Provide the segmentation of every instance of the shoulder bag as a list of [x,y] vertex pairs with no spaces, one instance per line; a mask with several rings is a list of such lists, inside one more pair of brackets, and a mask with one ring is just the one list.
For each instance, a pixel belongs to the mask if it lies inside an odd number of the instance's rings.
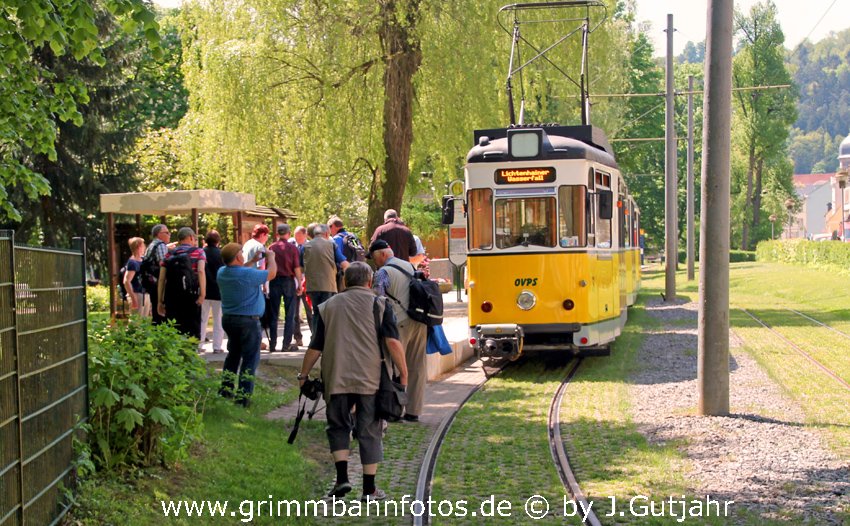
[[376,417],[393,422],[398,421],[404,413],[404,408],[407,403],[407,394],[405,388],[391,377],[389,372],[392,366],[385,353],[383,338],[381,332],[381,320],[377,296],[373,303],[373,312],[379,349],[381,353],[381,375],[379,388],[376,394]]

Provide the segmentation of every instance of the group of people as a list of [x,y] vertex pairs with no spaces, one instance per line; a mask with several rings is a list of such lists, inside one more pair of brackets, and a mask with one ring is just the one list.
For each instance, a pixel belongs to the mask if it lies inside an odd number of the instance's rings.
[[[140,237],[129,240],[132,256],[127,263],[124,282],[132,308],[142,316],[151,315],[155,324],[171,319],[179,330],[204,342],[209,316],[213,317],[213,353],[222,352],[223,335],[228,338],[221,393],[244,405],[249,404],[262,345],[262,317],[268,319],[268,352],[277,352],[280,306],[285,310],[281,351],[296,351],[302,344],[300,312],[302,304],[312,336],[298,379],[302,386],[320,357],[328,424],[327,433],[338,476],[330,496],[340,497],[352,490],[346,473],[351,432],[357,435],[364,475],[363,499],[380,499],[386,496],[375,484],[377,465],[382,459],[382,435],[384,423],[375,414],[375,396],[380,382],[383,344],[391,359],[393,370],[409,394],[404,420],[416,423],[422,410],[427,379],[426,350],[427,327],[407,316],[409,282],[426,256],[422,244],[393,210],[385,211],[384,222],[371,236],[368,251],[337,216],[291,231],[288,224],[277,225],[277,240],[269,244],[269,227],[259,223],[252,229],[252,238],[244,244],[230,243],[219,249],[222,237],[215,231],[207,232],[205,247],[199,248],[195,232],[186,226],[178,230],[176,243],[169,244],[170,232],[165,224],[152,227],[152,242],[148,247]],[[376,271],[365,261],[371,257]]]

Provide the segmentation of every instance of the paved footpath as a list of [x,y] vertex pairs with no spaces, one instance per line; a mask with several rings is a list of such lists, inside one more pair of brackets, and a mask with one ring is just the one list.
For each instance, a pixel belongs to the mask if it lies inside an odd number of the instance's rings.
[[[399,458],[382,462],[378,484],[396,497],[405,494],[413,495],[420,466],[427,446],[442,420],[455,409],[485,377],[479,361],[472,359],[454,370],[427,384],[424,408],[419,423],[390,423],[387,432],[389,436],[397,426],[418,426],[412,434],[412,440],[406,444],[406,451]],[[467,340],[466,317],[466,304],[456,302],[456,292],[445,295],[446,317],[444,324],[450,342]],[[304,352],[267,354],[264,350],[261,357],[277,364],[282,363],[300,367]],[[283,420],[289,426],[299,410],[297,402],[278,408],[266,415],[271,420]],[[356,446],[351,453],[349,465],[351,473],[351,481],[356,490],[360,488],[362,475],[358,452]],[[325,422],[324,402],[320,401],[314,420]],[[223,360],[223,355],[203,354],[209,360]],[[334,485],[332,480],[327,483],[327,491]],[[305,332],[305,341],[309,340]]]

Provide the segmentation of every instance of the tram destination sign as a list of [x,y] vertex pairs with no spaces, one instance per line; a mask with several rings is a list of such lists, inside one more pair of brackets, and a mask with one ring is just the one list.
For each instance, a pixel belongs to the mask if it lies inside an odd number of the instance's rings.
[[518,184],[541,183],[550,183],[555,181],[556,177],[555,169],[551,167],[531,167],[527,168],[515,168],[497,169],[495,172],[495,184]]

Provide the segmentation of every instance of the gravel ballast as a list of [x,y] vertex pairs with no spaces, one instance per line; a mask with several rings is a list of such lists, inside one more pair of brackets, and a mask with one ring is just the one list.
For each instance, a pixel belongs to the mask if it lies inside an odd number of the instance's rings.
[[840,524],[850,506],[850,467],[828,449],[824,440],[814,428],[806,426],[804,413],[741,347],[734,333],[730,337],[730,417],[695,417],[698,400],[697,369],[697,304],[682,301],[668,304],[654,298],[646,304],[648,314],[660,323],[661,328],[646,335],[638,361],[643,365],[632,379],[633,419],[640,431],[653,443],[675,442],[691,465],[692,472],[688,474],[693,496],[709,495],[716,500],[735,500],[734,507],[746,509],[769,519],[787,519],[817,524]]

